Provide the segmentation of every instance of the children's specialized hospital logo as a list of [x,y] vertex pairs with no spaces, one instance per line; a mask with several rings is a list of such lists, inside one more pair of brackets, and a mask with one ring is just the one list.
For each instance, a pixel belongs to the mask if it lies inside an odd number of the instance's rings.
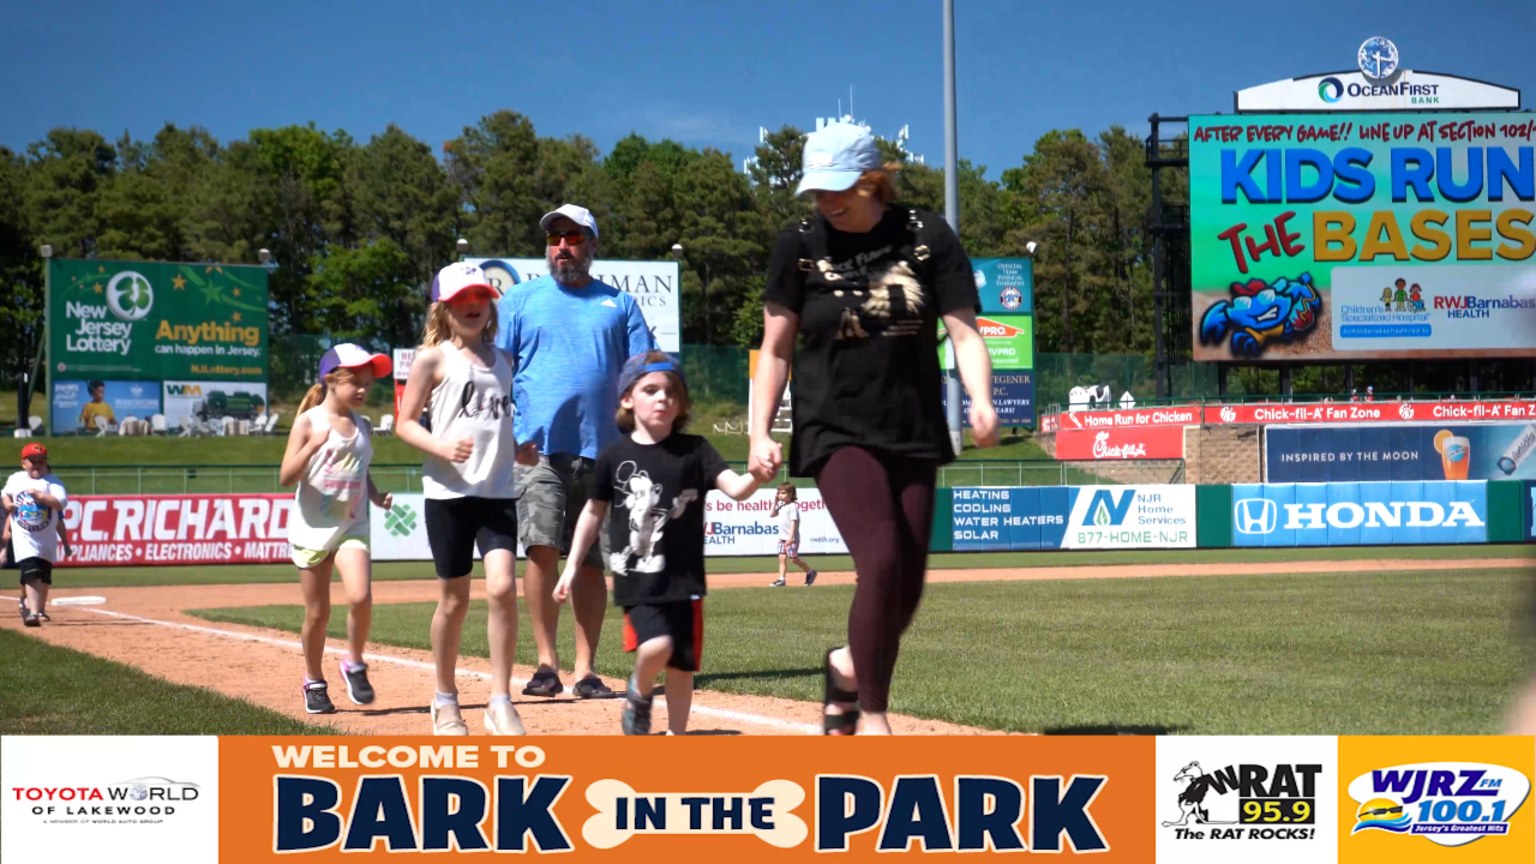
[[406,537],[414,533],[417,523],[417,515],[415,510],[407,504],[401,503],[394,505],[387,513],[384,520],[385,528],[391,535],[399,537]]
[[1200,343],[1215,345],[1229,339],[1231,352],[1235,356],[1258,357],[1274,344],[1303,341],[1316,327],[1323,308],[1322,298],[1314,286],[1309,273],[1303,273],[1295,279],[1280,277],[1270,284],[1258,279],[1233,283],[1228,287],[1233,299],[1218,301],[1206,310],[1200,324]]
[[135,271],[123,271],[114,275],[107,284],[105,294],[109,310],[120,320],[130,322],[141,320],[150,313],[153,302],[153,291],[148,279]]
[[1173,828],[1175,840],[1310,840],[1316,838],[1318,781],[1324,766],[1319,763],[1231,763],[1207,772],[1199,761],[1191,761],[1178,770],[1169,783],[1160,784],[1165,809],[1170,793],[1177,806],[1177,817],[1159,821],[1162,828]]
[[1021,307],[1023,298],[1022,293],[1017,287],[1009,286],[1002,289],[999,296],[999,301],[1003,307],[1009,310],[1015,310]]
[[1502,765],[1466,762],[1437,762],[1411,764],[1373,770],[1354,778],[1348,786],[1349,795],[1358,803],[1352,836],[1364,833],[1381,833],[1422,836],[1441,846],[1462,846],[1489,835],[1507,835],[1512,817],[1527,800],[1532,782],[1525,773]]

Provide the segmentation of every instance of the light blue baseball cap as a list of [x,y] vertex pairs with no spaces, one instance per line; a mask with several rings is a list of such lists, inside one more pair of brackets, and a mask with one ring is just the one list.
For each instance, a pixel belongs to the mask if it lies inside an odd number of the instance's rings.
[[855,124],[839,121],[827,125],[809,134],[806,139],[803,155],[803,175],[796,189],[796,195],[815,190],[830,191],[843,191],[853,186],[864,172],[880,167],[880,156],[873,137],[867,129]]

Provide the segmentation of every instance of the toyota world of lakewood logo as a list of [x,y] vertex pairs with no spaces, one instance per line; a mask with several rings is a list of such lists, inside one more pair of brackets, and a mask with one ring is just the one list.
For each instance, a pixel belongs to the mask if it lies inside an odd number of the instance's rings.
[[385,528],[394,536],[405,537],[414,533],[417,521],[417,516],[413,508],[405,504],[396,504],[385,516]]

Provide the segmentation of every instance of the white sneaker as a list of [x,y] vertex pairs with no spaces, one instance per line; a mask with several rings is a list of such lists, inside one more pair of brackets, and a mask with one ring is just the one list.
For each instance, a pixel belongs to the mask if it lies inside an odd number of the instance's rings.
[[455,736],[465,736],[469,735],[467,725],[463,719],[458,703],[438,704],[435,699],[431,705],[431,716],[434,735]]
[[521,735],[527,734],[517,712],[510,702],[494,702],[486,710],[484,716],[484,725],[488,734],[496,736]]

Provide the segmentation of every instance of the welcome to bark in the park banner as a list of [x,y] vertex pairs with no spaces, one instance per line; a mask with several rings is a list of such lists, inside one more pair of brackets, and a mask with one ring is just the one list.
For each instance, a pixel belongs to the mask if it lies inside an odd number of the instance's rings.
[[7,861],[324,862],[453,855],[560,854],[566,862],[728,860],[746,862],[886,860],[891,853],[1048,855],[1106,862],[1532,862],[1536,857],[1530,789],[1536,766],[1536,743],[1530,737],[1130,736],[1080,737],[952,737],[837,740],[787,737],[582,738],[179,737],[7,737],[0,738],[0,859]]

